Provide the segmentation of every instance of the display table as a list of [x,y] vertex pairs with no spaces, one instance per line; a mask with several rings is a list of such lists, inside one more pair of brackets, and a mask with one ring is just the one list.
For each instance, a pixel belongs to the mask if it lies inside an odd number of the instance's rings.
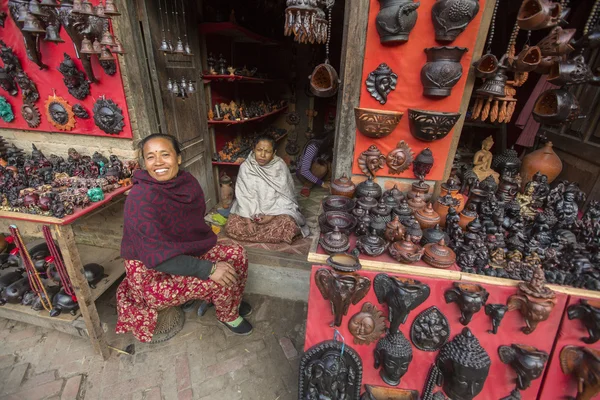
[[[6,318],[62,331],[68,333],[81,336],[88,336],[95,351],[105,359],[109,358],[109,350],[95,304],[96,300],[116,281],[124,274],[124,266],[119,257],[119,251],[102,249],[86,246],[82,258],[76,244],[72,226],[75,221],[95,211],[99,211],[124,194],[132,186],[126,186],[106,194],[104,200],[93,204],[83,209],[77,209],[75,213],[62,219],[51,217],[11,212],[0,212],[0,218],[5,219],[18,226],[19,220],[41,224],[53,225],[55,238],[59,247],[79,305],[79,312],[74,315],[63,313],[57,317],[50,317],[46,310],[36,311],[27,306],[7,304],[0,308],[0,317]],[[97,284],[95,289],[91,289],[83,273],[83,261],[100,263],[104,266],[107,277]]]

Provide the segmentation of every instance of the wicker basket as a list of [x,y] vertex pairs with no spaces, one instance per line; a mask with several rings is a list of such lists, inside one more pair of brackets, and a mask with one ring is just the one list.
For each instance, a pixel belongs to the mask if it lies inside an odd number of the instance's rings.
[[150,343],[155,344],[164,342],[172,338],[183,329],[185,321],[185,315],[181,307],[171,307],[158,312],[157,324],[154,331],[153,337]]

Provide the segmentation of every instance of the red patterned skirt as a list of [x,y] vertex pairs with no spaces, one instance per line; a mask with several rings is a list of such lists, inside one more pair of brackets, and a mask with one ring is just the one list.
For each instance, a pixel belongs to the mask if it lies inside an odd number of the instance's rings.
[[132,332],[136,339],[142,342],[148,342],[152,340],[153,333],[156,326],[158,311],[169,307],[178,306],[190,300],[199,299],[207,300],[215,305],[217,319],[226,322],[235,320],[239,315],[238,310],[247,279],[248,262],[246,252],[242,246],[217,244],[200,258],[214,262],[223,261],[228,262],[236,270],[238,277],[238,283],[230,288],[223,287],[210,279],[204,280],[194,277],[173,275],[146,268],[142,262],[135,260],[125,260],[126,277],[119,286],[117,292],[117,303],[118,319],[116,329],[116,333]]
[[238,240],[259,243],[280,243],[284,242],[288,244],[292,244],[293,240],[300,234],[300,230],[295,220],[290,215],[278,215],[268,223],[264,224],[259,224],[252,222],[256,232],[251,233],[248,228],[248,219],[242,217],[236,214],[230,214],[225,230],[227,235],[233,239]]

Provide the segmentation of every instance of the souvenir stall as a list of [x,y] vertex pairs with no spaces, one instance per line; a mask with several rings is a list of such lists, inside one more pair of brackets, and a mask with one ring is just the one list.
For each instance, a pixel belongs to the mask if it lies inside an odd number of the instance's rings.
[[[501,56],[492,52],[500,1],[442,0],[427,2],[369,1],[367,34],[359,103],[355,109],[356,127],[351,174],[336,176],[319,218],[320,236],[314,240],[309,257],[312,264],[305,348],[299,372],[299,398],[406,399],[560,399],[568,396],[589,400],[598,394],[597,378],[599,346],[596,337],[600,291],[600,207],[598,201],[585,202],[586,195],[577,183],[557,179],[563,166],[549,142],[522,158],[512,149],[492,153],[493,137],[485,137],[469,163],[454,163],[461,132],[465,136],[465,120],[492,119],[495,124],[507,124],[517,109],[515,92],[542,62],[548,62],[553,80],[561,67],[563,80],[577,79],[563,68],[579,61],[583,83],[595,79],[578,56],[567,54],[582,46],[595,47],[598,2],[588,9],[586,26],[564,33],[568,18],[568,2],[523,0],[509,28],[508,49]],[[573,96],[566,88],[538,93],[532,115],[544,125],[570,123],[579,115]],[[537,45],[521,46],[520,32],[536,31],[542,38]]]
[[[0,135],[5,131],[14,141],[0,137],[0,222],[3,232],[0,236],[0,317],[52,328],[78,336],[88,336],[96,352],[107,358],[109,354],[103,327],[94,303],[125,272],[117,250],[102,250],[87,246],[80,256],[72,225],[119,200],[131,186],[130,177],[139,164],[131,159],[121,159],[111,151],[78,152],[80,138],[70,142],[71,137],[96,136],[98,144],[111,138],[121,139],[132,149],[133,131],[117,56],[126,50],[112,30],[112,19],[121,15],[114,1],[97,2],[79,1],[36,1],[4,0],[0,3],[0,88]],[[64,133],[72,135],[62,140],[73,146],[66,153],[47,154],[42,134]],[[26,149],[18,146],[26,130],[32,139]],[[44,238],[25,242],[26,233]]]

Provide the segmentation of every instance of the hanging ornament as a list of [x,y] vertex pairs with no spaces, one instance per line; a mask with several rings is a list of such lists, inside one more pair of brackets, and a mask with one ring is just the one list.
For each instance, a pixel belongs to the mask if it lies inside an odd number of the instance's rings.
[[327,37],[325,59],[324,63],[317,65],[309,78],[310,82],[310,92],[317,97],[332,97],[337,93],[340,82],[337,72],[334,67],[329,64],[329,60],[328,58],[329,54],[332,11],[333,1],[331,1],[328,6],[328,22],[327,29],[328,33]]
[[21,108],[21,114],[30,128],[35,128],[40,125],[41,116],[39,111],[35,105],[24,103]]
[[183,26],[184,46],[184,55],[188,56],[192,56],[193,55],[189,42],[187,34],[187,26],[185,8],[185,4],[183,0],[181,1],[182,9]]
[[45,103],[46,115],[49,122],[56,128],[63,131],[69,131],[73,129],[76,123],[73,112],[71,107],[65,99],[54,94],[48,97]]
[[[597,26],[600,15],[600,0],[596,0],[588,18],[584,27],[582,37],[576,41],[572,43],[573,46],[582,50],[585,48],[590,49],[594,49],[600,46],[600,31]],[[595,29],[594,30],[590,32],[591,29]]]
[[385,159],[389,168],[389,173],[394,174],[399,174],[408,169],[412,163],[414,159],[414,154],[411,148],[402,140],[398,143],[396,148],[389,153]]
[[6,122],[12,122],[14,119],[14,114],[12,108],[10,104],[5,97],[1,96],[0,97],[0,119],[1,119]]
[[108,99],[107,100],[103,94],[94,104],[93,109],[93,118],[95,123],[100,129],[109,134],[119,134],[125,126],[123,112],[112,100]]
[[[289,36],[294,35],[294,40],[300,43],[305,44],[323,43],[328,39],[327,26],[327,21],[323,12],[319,7],[320,0],[287,0],[286,3],[284,33],[285,36]],[[325,5],[328,9],[333,6],[334,0],[325,0]]]

